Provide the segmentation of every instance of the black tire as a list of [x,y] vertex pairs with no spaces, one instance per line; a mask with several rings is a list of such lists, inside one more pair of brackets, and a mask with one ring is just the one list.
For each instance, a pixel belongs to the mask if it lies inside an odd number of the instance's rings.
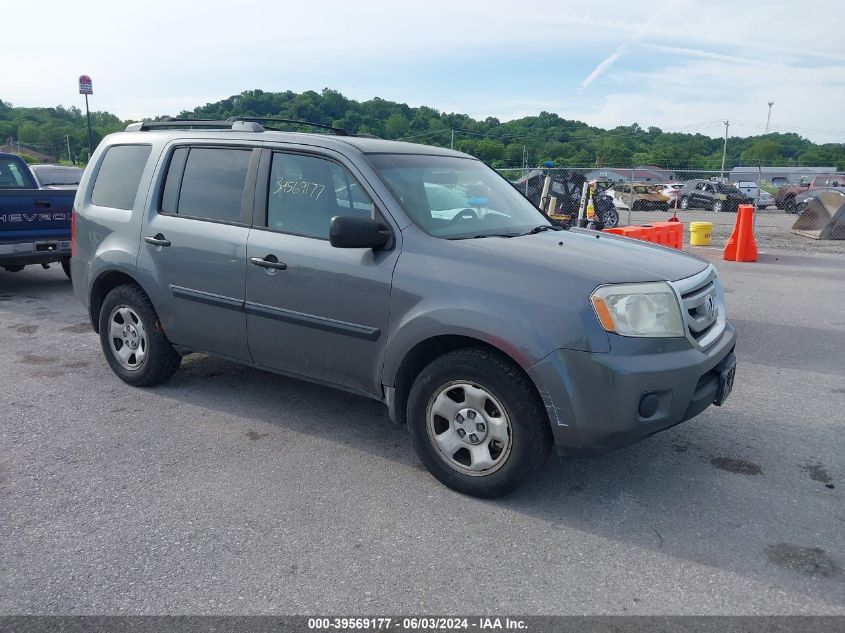
[[22,265],[8,265],[10,266],[5,266],[4,269],[6,272],[13,273],[21,272],[24,268],[26,266]]
[[72,279],[71,275],[70,258],[68,257],[62,259],[60,263],[63,271],[69,280]]
[[723,201],[719,200],[714,200],[711,206],[711,210],[716,213],[722,212],[724,209],[724,205]]
[[784,210],[786,213],[795,214],[796,210],[795,196],[787,196],[784,201]]
[[[417,454],[431,474],[441,482],[456,491],[482,498],[496,498],[511,492],[527,480],[547,459],[552,443],[550,424],[544,408],[528,378],[507,357],[482,348],[464,348],[447,353],[431,362],[417,377],[410,391],[407,410],[408,425]],[[429,432],[428,412],[435,399],[449,384],[460,380],[483,389],[499,401],[509,422],[509,447],[500,464],[488,474],[471,475],[460,472],[450,465],[437,447]]]
[[[140,287],[134,284],[125,284],[117,287],[110,291],[103,302],[99,317],[99,326],[101,345],[108,364],[117,376],[128,384],[140,387],[148,387],[162,383],[170,379],[180,366],[181,356],[173,347],[165,335],[152,304],[147,296]],[[128,308],[137,315],[145,333],[145,358],[136,369],[128,369],[121,364],[112,348],[109,331],[112,311],[124,307]]]
[[602,222],[606,228],[616,228],[619,224],[619,215],[617,210],[613,207],[605,210],[601,217]]
[[689,207],[689,198],[685,196],[682,196],[680,202],[680,208],[684,210],[688,209]]

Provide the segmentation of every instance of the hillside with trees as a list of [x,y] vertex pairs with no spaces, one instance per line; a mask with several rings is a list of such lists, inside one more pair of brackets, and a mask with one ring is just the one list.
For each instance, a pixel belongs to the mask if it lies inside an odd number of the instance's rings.
[[[521,166],[525,157],[529,166],[552,160],[557,166],[613,166],[654,165],[679,169],[718,169],[721,163],[723,139],[704,135],[663,131],[655,127],[643,128],[636,124],[605,130],[547,112],[506,122],[490,117],[478,121],[464,114],[444,113],[427,106],[414,107],[378,98],[362,101],[348,99],[336,90],[325,89],[321,92],[270,92],[252,90],[176,114],[184,117],[224,119],[233,115],[298,119],[344,128],[354,134],[369,134],[388,139],[399,139],[448,147],[454,141],[454,148],[474,155],[495,167]],[[70,140],[72,151],[84,158],[87,151],[87,132],[84,113],[77,108],[17,108],[0,101],[0,143],[12,138],[24,145],[61,157],[67,157],[66,142]],[[761,136],[729,138],[726,165],[835,165],[845,171],[845,145],[839,143],[815,144],[794,133],[774,133]],[[127,123],[106,112],[92,112],[94,143],[110,132],[123,129]]]

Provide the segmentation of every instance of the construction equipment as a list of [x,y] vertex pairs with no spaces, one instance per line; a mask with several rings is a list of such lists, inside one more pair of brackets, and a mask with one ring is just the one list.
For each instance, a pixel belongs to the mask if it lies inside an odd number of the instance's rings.
[[[552,220],[574,226],[578,219],[579,211],[582,205],[582,193],[586,197],[592,195],[595,217],[589,219],[600,225],[595,228],[614,227],[619,224],[619,217],[613,202],[613,198],[598,187],[586,194],[584,186],[587,180],[583,174],[570,170],[562,170],[552,175],[545,169],[534,169],[512,184],[536,206],[544,211]],[[553,206],[549,204],[552,200],[556,201]]]
[[824,190],[806,202],[804,208],[791,228],[792,232],[812,239],[823,240],[845,240],[845,192],[830,190]]

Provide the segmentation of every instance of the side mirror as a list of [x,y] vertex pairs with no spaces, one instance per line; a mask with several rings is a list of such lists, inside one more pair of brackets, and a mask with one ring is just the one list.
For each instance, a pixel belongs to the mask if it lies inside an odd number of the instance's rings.
[[390,239],[390,231],[387,226],[368,217],[350,216],[337,216],[332,218],[330,226],[330,243],[333,247],[342,248],[368,248],[377,249],[383,247]]

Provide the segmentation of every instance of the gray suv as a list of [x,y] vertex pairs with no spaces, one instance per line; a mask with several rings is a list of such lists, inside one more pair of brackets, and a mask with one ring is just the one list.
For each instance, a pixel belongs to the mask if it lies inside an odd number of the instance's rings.
[[595,454],[628,444],[688,419],[725,400],[733,385],[735,329],[725,316],[724,297],[715,268],[699,258],[645,243],[591,231],[557,227],[493,170],[468,155],[435,147],[350,136],[273,131],[251,119],[221,122],[182,121],[136,124],[103,140],[85,172],[75,200],[72,271],[75,293],[87,308],[110,367],[125,383],[146,388],[171,378],[185,353],[200,352],[384,401],[394,423],[408,425],[418,455],[433,475],[449,487],[473,495],[492,498],[510,492],[544,462],[553,444],[562,455]]

